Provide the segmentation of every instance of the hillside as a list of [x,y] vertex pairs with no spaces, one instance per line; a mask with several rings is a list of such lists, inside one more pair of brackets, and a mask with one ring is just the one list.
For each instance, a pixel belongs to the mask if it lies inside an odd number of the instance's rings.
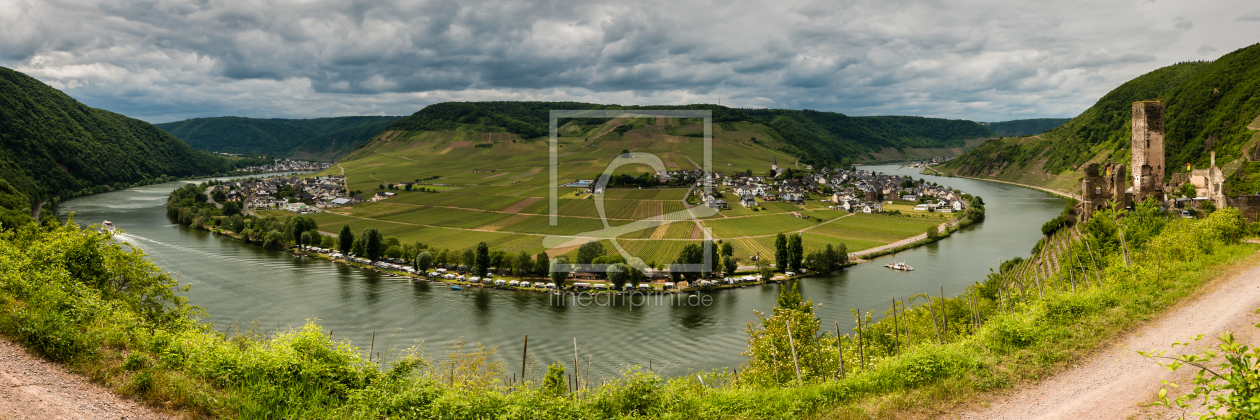
[[1058,127],[1061,126],[1071,120],[1070,118],[1041,118],[1039,119],[1027,119],[982,123],[997,134],[1006,137],[1024,136],[1041,134]]
[[174,135],[195,148],[219,152],[315,160],[334,160],[348,153],[385,128],[402,118],[391,116],[351,116],[313,119],[270,119],[235,117],[200,118],[155,125]]
[[68,197],[82,192],[106,190],[126,184],[149,182],[164,176],[209,175],[229,171],[233,164],[227,159],[193,149],[175,137],[145,122],[108,111],[92,108],[33,78],[8,68],[0,67],[0,177],[35,203],[49,197]]
[[[805,110],[738,109],[706,104],[679,106],[628,106],[567,102],[453,102],[431,105],[393,124],[389,129],[403,131],[437,131],[461,129],[484,132],[514,134],[526,140],[548,136],[548,112],[553,109],[606,110],[709,110],[713,112],[715,124],[745,123],[765,127],[768,136],[781,143],[777,148],[812,164],[838,163],[843,164],[961,154],[969,141],[991,137],[995,134],[983,125],[971,121],[902,116],[850,117],[840,113]],[[608,121],[593,119],[586,119],[573,122],[588,130]]]
[[1169,163],[1165,181],[1174,173],[1186,171],[1184,162],[1200,168],[1208,165],[1210,152],[1216,152],[1218,163],[1229,173],[1240,165],[1243,157],[1254,154],[1258,138],[1246,127],[1260,112],[1260,43],[1229,53],[1211,62],[1186,62],[1158,69],[1123,84],[1102,97],[1097,103],[1064,125],[1038,136],[990,141],[943,167],[944,171],[966,176],[991,177],[1060,188],[1073,186],[1077,175],[1075,171],[1087,162],[1113,161],[1127,163],[1130,159],[1131,103],[1140,100],[1162,100],[1166,105],[1166,158]]

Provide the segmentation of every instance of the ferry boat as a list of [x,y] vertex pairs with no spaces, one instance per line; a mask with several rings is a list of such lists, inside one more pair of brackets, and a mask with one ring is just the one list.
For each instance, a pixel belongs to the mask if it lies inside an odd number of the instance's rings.
[[116,227],[109,221],[107,220],[103,222],[103,224],[104,228],[108,231],[112,233],[116,230]]
[[901,271],[912,271],[915,269],[904,262],[893,262],[885,265],[885,267]]

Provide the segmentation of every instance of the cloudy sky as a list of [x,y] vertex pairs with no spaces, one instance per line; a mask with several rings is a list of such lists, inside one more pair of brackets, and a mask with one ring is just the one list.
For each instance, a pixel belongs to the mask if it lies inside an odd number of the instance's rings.
[[627,104],[717,103],[745,107],[806,108],[858,115],[912,115],[992,121],[1022,118],[1075,116],[1120,83],[1161,66],[1189,60],[1207,60],[1260,41],[1260,5],[1253,0],[1065,0],[1036,2],[1003,0],[675,1],[578,1],[206,0],[0,0],[0,65],[27,73],[90,105],[154,122],[223,115],[297,118],[348,115],[407,115],[431,103],[455,100],[565,100]]

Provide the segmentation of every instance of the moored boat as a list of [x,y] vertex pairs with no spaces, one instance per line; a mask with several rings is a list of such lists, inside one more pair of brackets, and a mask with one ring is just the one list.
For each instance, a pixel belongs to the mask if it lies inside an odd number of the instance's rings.
[[885,265],[885,267],[901,271],[912,271],[915,269],[904,262],[893,262]]

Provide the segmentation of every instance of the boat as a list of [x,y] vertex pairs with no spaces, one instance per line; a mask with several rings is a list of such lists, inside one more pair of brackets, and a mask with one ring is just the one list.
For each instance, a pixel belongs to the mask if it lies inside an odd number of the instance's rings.
[[116,228],[110,221],[106,220],[103,223],[104,228],[110,232],[115,232]]
[[912,271],[915,269],[904,262],[893,262],[885,265],[885,267],[901,271]]
[[449,289],[454,290],[461,290],[463,289],[459,286],[455,286],[453,285],[449,287],[451,288]]

